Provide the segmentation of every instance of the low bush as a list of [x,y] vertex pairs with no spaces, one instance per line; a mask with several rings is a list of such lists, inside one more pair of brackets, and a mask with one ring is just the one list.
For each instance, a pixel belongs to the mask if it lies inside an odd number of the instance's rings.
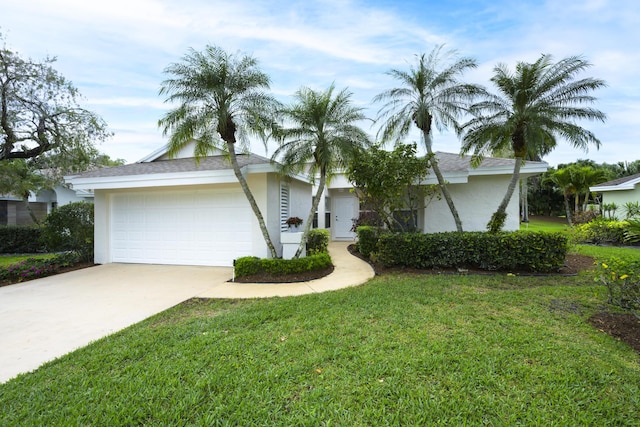
[[35,253],[44,251],[44,246],[41,241],[42,228],[31,226],[0,226],[0,253]]
[[516,231],[495,233],[477,232],[468,232],[464,233],[452,232],[428,234],[404,233],[385,234],[380,236],[373,259],[388,267],[396,266],[422,269],[435,268],[478,268],[483,270],[546,272],[558,271],[563,265],[568,251],[568,239],[564,234],[557,233]]
[[50,258],[40,259],[34,258],[30,258],[5,267],[0,267],[0,282],[8,282],[13,283],[25,281],[48,276],[57,273],[60,269],[72,266],[81,262],[81,255],[76,252],[65,252],[56,255]]
[[624,235],[625,229],[628,223],[624,221],[608,220],[603,218],[599,218],[595,220],[584,224],[575,225],[573,239],[578,243],[607,244],[622,244],[624,241]]
[[307,236],[306,250],[308,255],[313,255],[321,253],[328,253],[328,247],[330,235],[329,231],[325,229],[312,229]]
[[609,303],[630,311],[640,318],[640,258],[636,257],[632,258],[623,258],[613,257],[600,264],[597,273],[596,280],[602,282],[607,288],[609,292]]
[[43,239],[50,251],[78,251],[85,261],[89,261],[93,259],[94,223],[94,204],[86,202],[74,202],[60,207],[48,215],[43,225]]
[[313,271],[321,270],[332,266],[332,262],[328,253],[319,253],[305,257],[290,259],[246,257],[238,258],[234,264],[236,277],[241,277],[259,274],[267,274],[274,277]]

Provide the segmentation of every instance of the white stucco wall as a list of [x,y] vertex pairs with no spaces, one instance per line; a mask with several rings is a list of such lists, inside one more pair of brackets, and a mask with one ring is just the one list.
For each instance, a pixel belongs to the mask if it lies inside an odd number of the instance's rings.
[[96,190],[94,196],[94,262],[98,264],[103,264],[111,262],[110,257],[110,230],[109,226],[110,222],[110,215],[109,190]]
[[[449,189],[461,220],[464,231],[486,231],[486,225],[504,196],[511,176],[469,176],[467,184],[448,184]],[[428,203],[425,212],[423,229],[425,233],[432,233],[456,230],[455,223],[448,206],[444,198],[439,199],[435,198]],[[514,194],[507,208],[507,215],[504,230],[519,230],[519,192],[514,190]]]
[[608,191],[602,193],[603,197],[602,201],[604,205],[614,203],[617,205],[617,209],[615,213],[615,217],[620,220],[624,219],[626,212],[624,208],[625,203],[630,202],[640,202],[640,186],[636,185],[636,188],[632,190],[628,190]]

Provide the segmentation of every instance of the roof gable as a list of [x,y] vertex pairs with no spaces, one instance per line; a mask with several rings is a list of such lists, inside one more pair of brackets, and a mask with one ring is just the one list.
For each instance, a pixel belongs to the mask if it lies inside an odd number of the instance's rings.
[[640,183],[640,173],[625,177],[620,178],[590,187],[590,191],[608,191],[629,190],[633,190],[636,185]]

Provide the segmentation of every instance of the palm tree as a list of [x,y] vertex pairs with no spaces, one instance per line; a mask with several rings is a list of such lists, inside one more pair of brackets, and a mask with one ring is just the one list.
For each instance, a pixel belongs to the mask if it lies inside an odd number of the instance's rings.
[[201,53],[191,49],[181,62],[171,64],[163,71],[171,77],[163,81],[159,95],[166,95],[165,102],[181,104],[169,112],[158,122],[165,135],[170,134],[168,146],[170,155],[174,155],[188,143],[195,140],[195,153],[196,161],[210,154],[216,148],[222,149],[228,156],[234,172],[257,219],[265,241],[272,257],[277,257],[277,253],[268,232],[263,216],[245,179],[241,172],[236,155],[236,143],[248,145],[248,135],[252,134],[264,137],[265,131],[272,122],[271,114],[276,110],[277,104],[271,96],[263,91],[269,89],[270,78],[258,68],[257,60],[252,57],[242,54],[233,55],[216,46],[207,46]]
[[498,89],[499,95],[487,94],[484,100],[473,105],[469,111],[474,117],[463,126],[462,152],[467,153],[473,150],[476,160],[481,159],[484,154],[510,145],[515,155],[514,172],[504,197],[488,224],[488,229],[495,232],[501,229],[506,218],[506,209],[518,182],[521,165],[526,157],[533,154],[544,155],[557,146],[557,138],[561,137],[577,148],[587,149],[590,142],[600,147],[600,142],[593,133],[577,125],[574,121],[581,119],[604,121],[606,117],[601,111],[585,106],[597,100],[589,92],[606,85],[603,80],[589,78],[575,80],[575,76],[591,65],[580,57],[571,56],[553,64],[551,55],[542,55],[535,63],[519,62],[513,74],[505,64],[496,65],[491,80]]
[[436,46],[428,56],[422,54],[417,57],[417,66],[411,66],[409,71],[391,70],[388,74],[401,83],[400,87],[388,90],[376,96],[373,102],[385,102],[380,110],[378,120],[385,120],[381,130],[383,142],[395,138],[402,138],[408,134],[413,123],[421,132],[426,149],[432,160],[432,167],[455,222],[457,231],[462,232],[462,224],[447,186],[432,150],[432,127],[442,131],[449,128],[459,129],[457,120],[468,104],[476,95],[484,93],[480,86],[462,83],[459,78],[464,71],[477,66],[476,60],[468,58],[457,58],[452,50],[442,54],[442,46]]
[[[303,236],[307,235],[325,187],[326,180],[335,172],[345,167],[348,161],[357,150],[370,144],[366,133],[357,126],[357,122],[365,119],[361,108],[353,106],[351,100],[352,95],[346,88],[334,94],[335,87],[333,83],[326,91],[315,91],[305,87],[296,92],[294,104],[284,109],[281,114],[286,124],[280,130],[281,145],[273,154],[273,159],[279,159],[285,174],[307,172],[313,182],[319,175],[318,186],[304,230]],[[304,237],[294,257],[299,258],[305,243]]]

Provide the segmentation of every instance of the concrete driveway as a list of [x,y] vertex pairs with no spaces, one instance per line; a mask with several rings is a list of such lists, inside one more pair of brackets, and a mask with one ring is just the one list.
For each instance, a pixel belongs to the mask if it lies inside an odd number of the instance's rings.
[[0,383],[8,380],[20,373],[31,371],[46,362],[135,323],[197,295],[206,293],[211,287],[222,284],[232,277],[232,268],[128,264],[106,264],[89,268],[0,288]]
[[32,371],[48,360],[52,360],[89,343],[147,318],[193,297],[212,298],[256,298],[299,295],[329,291],[363,284],[375,275],[369,264],[351,255],[347,248],[350,242],[330,242],[328,249],[335,267],[333,273],[320,279],[299,283],[270,284],[228,283],[233,274],[232,268],[162,265],[128,264],[107,264],[0,288],[0,384],[22,373]]

